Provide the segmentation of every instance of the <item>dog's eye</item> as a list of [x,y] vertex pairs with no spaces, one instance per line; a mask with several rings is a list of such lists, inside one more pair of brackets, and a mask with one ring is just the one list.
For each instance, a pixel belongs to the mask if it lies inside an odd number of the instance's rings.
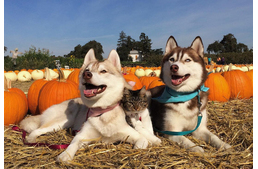
[[172,58],[168,59],[172,62],[174,62],[174,58]]
[[107,73],[107,71],[105,70],[101,70],[100,73]]
[[190,62],[191,60],[190,59],[186,59],[185,62]]

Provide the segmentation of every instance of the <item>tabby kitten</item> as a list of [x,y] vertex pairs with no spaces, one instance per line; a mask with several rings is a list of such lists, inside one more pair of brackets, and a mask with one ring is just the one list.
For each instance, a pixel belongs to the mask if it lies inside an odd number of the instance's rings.
[[148,104],[148,96],[150,95],[149,91],[147,91],[144,86],[142,89],[138,90],[130,90],[125,88],[124,91],[123,97],[121,101],[121,105],[123,108],[126,114],[126,119],[129,125],[130,125],[147,139],[150,143],[155,144],[157,145],[161,143],[161,140],[154,135],[153,130],[151,119],[149,115]]

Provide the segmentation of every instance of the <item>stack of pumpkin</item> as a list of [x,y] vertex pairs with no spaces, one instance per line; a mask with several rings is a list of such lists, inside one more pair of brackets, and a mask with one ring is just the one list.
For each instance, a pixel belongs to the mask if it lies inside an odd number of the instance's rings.
[[[30,72],[25,70],[22,70],[18,72],[6,72],[5,75],[5,82],[4,103],[5,125],[16,124],[22,120],[29,110],[33,115],[42,113],[46,109],[52,105],[57,104],[69,99],[79,97],[80,95],[78,88],[79,82],[79,77],[80,69],[75,69],[67,75],[64,74],[66,70],[60,70],[57,75],[50,69],[46,68],[45,70],[34,70]],[[224,67],[220,72],[216,72],[214,67],[210,67],[210,71],[214,72],[210,74],[204,85],[209,87],[209,100],[214,101],[220,101],[224,102],[234,98],[243,99],[249,98],[253,96],[253,70],[244,71],[240,70],[234,70],[234,68],[231,64],[228,71],[224,71]],[[160,73],[160,67],[139,67],[126,67],[122,68],[123,76],[127,82],[134,82],[133,90],[140,90],[144,85],[147,90],[155,87],[165,85],[159,77]],[[27,96],[19,89],[15,88],[11,88],[11,81],[16,81],[17,79],[33,79],[35,80],[30,87]]]
[[[229,65],[215,65],[217,64],[212,65],[208,65],[207,64],[206,69],[212,71],[214,73],[220,72],[224,72],[229,71],[229,66],[230,68],[230,70],[240,70],[245,72],[248,71],[253,70],[253,66],[252,64],[248,65],[237,64],[233,65],[231,62]],[[212,66],[212,70],[210,70],[211,68]]]
[[6,77],[5,80],[4,103],[4,125],[15,124],[19,123],[22,120],[29,110],[33,115],[40,114],[49,107],[55,104],[57,104],[69,99],[80,97],[80,93],[78,89],[78,85],[73,81],[64,78],[64,72],[60,69],[58,79],[52,79],[50,75],[50,71],[47,67],[45,70],[45,79],[39,79],[34,81],[30,87],[28,92],[27,99],[25,94],[20,89],[16,88],[11,88],[10,81]]
[[160,73],[160,67],[151,68],[147,67],[138,67],[137,69],[133,69],[133,71],[132,72],[132,68],[124,67],[123,69],[122,67],[123,75],[124,77],[127,82],[131,82],[130,81],[134,82],[133,90],[138,90],[142,88],[144,85],[147,90],[158,86],[165,85],[159,77]]
[[[17,81],[15,80],[22,81],[28,81],[42,79],[45,77],[45,69],[38,70],[38,69],[33,70],[31,69],[25,70],[27,69],[22,69],[19,71],[20,70],[10,71],[6,72],[5,70],[4,74],[5,76],[12,81]],[[58,69],[49,69],[50,75],[51,78],[54,79],[59,77]],[[65,80],[69,75],[69,74],[75,70],[76,69],[67,69],[61,68],[64,74],[64,75]]]
[[247,99],[253,96],[253,69],[247,70],[248,71],[243,71],[239,69],[236,69],[235,65],[229,64],[225,70],[222,66],[219,72],[217,68],[216,67],[215,73],[213,67],[214,66],[210,67],[210,72],[214,72],[210,74],[209,74],[208,78],[205,83],[205,86],[209,87],[209,97],[208,95],[209,100],[214,101],[219,101],[224,102],[229,100],[230,99]]

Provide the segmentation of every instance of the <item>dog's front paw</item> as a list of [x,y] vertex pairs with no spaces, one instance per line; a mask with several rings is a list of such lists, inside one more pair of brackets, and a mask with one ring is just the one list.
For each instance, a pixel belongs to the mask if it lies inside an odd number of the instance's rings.
[[57,161],[60,162],[68,162],[72,160],[74,158],[66,151],[64,151],[64,152],[60,154],[57,158]]
[[147,139],[143,137],[144,138],[139,138],[141,139],[137,140],[134,146],[134,149],[143,149],[147,148],[148,144],[148,140]]
[[35,137],[31,135],[30,135],[26,137],[26,141],[29,143],[35,143],[36,141],[36,137]]
[[225,143],[220,147],[224,150],[231,148],[231,145],[230,145],[226,143]]
[[199,147],[200,146],[196,146],[189,149],[189,150],[193,152],[195,152],[204,153],[204,152],[203,148]]
[[158,138],[157,137],[153,143],[155,145],[160,145],[161,143],[161,139]]

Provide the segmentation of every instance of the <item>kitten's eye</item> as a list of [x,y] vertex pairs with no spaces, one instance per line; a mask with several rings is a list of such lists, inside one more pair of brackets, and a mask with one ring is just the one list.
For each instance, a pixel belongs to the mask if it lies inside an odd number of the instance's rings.
[[168,59],[172,62],[174,62],[174,58],[172,58]]
[[101,70],[100,73],[107,73],[107,71],[105,70]]
[[191,60],[190,59],[186,59],[185,62],[190,62]]

